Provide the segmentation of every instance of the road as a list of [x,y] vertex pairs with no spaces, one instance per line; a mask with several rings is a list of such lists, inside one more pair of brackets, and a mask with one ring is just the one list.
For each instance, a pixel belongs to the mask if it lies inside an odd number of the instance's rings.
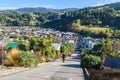
[[39,66],[39,67],[32,69],[22,72],[21,72],[14,74],[13,74],[6,76],[1,77],[0,80],[84,80],[83,71],[81,67],[80,69],[80,59],[79,54],[73,54],[72,57],[67,58],[65,62],[63,64],[62,60],[60,60],[53,62],[47,63]]

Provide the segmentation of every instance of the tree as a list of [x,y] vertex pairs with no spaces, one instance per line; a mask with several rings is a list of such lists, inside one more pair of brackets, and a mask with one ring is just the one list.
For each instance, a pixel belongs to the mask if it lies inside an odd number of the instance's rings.
[[111,39],[107,39],[103,44],[103,49],[105,53],[109,56],[111,55],[112,52],[113,54],[112,43],[110,40]]
[[114,41],[113,46],[114,52],[116,57],[120,56],[120,41],[118,40],[116,41]]
[[29,44],[30,43],[28,43],[24,41],[20,43],[18,47],[20,50],[25,51],[29,51],[29,46],[30,48]]
[[43,38],[44,39],[40,39],[39,41],[39,45],[40,51],[44,57],[46,51],[47,51],[51,50],[52,46],[52,43],[50,41]]
[[13,25],[12,22],[12,20],[11,19],[7,19],[6,21],[6,25],[9,26]]
[[73,21],[71,25],[71,30],[76,31],[78,31],[80,28],[81,23],[80,19],[76,19],[78,20]]
[[12,25],[15,26],[21,26],[20,22],[18,20],[14,20],[13,22],[12,20]]
[[30,49],[32,49],[37,52],[41,52],[42,57],[44,57],[46,52],[49,52],[47,53],[51,52],[52,48],[53,48],[52,43],[51,41],[44,38],[34,38],[30,40]]
[[24,13],[26,14],[22,14],[22,17],[27,19],[29,21],[33,20],[32,14],[31,16],[29,13]]
[[74,46],[73,48],[73,44],[69,43],[64,43],[66,44],[62,44],[60,48],[60,52],[63,53],[67,54],[65,55],[70,55],[71,53],[69,52],[73,52]]

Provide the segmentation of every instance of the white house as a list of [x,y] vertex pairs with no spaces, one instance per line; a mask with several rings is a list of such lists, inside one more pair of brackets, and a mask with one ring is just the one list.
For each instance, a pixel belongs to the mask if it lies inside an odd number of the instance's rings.
[[60,50],[61,44],[62,43],[53,43],[53,47],[54,46],[56,50]]

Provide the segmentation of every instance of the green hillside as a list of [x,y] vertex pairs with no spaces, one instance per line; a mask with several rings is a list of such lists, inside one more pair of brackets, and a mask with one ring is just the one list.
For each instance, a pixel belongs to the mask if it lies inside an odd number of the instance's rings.
[[[66,11],[61,12],[57,12],[49,11],[51,9],[48,9],[48,12],[44,13],[42,13],[36,10],[37,8],[34,9],[30,8],[29,9],[32,13],[25,12],[24,10],[28,11],[24,8],[22,10],[24,11],[20,11],[19,9],[19,12],[15,11],[0,11],[0,23],[1,25],[10,26],[34,26],[51,27],[59,30],[70,31],[81,33],[87,33],[89,32],[93,34],[94,33],[96,33],[96,31],[103,34],[104,33],[111,31],[110,33],[113,34],[113,31],[117,33],[118,35],[116,36],[119,36],[119,32],[120,26],[120,2],[116,3],[108,4],[107,5],[94,7],[81,9],[73,11],[71,11],[68,9],[62,9]],[[109,31],[104,28],[108,28],[110,29]],[[41,10],[42,11],[45,8],[42,8]],[[97,28],[97,29],[95,28],[96,26]],[[40,8],[38,8],[39,9],[40,11]],[[100,29],[103,28],[102,30]],[[118,30],[118,31],[114,31],[117,30]],[[32,11],[33,9],[33,13]]]

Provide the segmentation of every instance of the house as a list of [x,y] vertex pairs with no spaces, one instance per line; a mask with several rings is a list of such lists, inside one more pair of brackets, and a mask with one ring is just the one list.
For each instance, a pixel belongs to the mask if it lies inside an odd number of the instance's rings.
[[54,46],[56,50],[60,50],[61,44],[62,43],[53,43],[52,45]]
[[96,43],[92,38],[86,37],[88,38],[84,38],[84,45],[85,43],[84,47],[85,49],[89,49],[92,50],[96,44]]

